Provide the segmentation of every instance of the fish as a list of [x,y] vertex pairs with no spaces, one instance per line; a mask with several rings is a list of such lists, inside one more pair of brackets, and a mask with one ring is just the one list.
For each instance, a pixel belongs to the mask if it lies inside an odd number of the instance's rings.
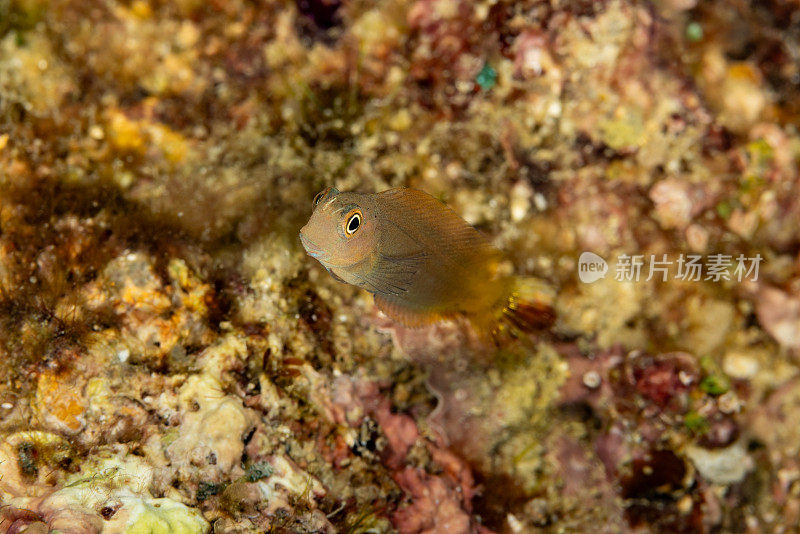
[[469,224],[447,205],[425,192],[414,188],[396,188],[376,193],[344,192],[329,186],[314,197],[310,219],[300,231],[299,238],[307,254],[316,260],[338,281],[364,289],[373,295],[376,306],[391,319],[407,327],[420,327],[439,321],[465,317],[480,334],[496,335],[501,332],[531,332],[551,326],[554,319],[551,299],[540,283],[505,273],[500,268],[503,255],[485,236]]

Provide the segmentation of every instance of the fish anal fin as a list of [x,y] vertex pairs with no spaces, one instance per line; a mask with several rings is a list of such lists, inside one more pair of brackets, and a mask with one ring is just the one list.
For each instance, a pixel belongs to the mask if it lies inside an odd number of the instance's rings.
[[374,294],[374,302],[379,309],[391,319],[407,327],[416,328],[426,326],[440,320],[446,318],[435,312],[420,312],[409,309],[399,304],[391,302],[387,299],[378,294]]

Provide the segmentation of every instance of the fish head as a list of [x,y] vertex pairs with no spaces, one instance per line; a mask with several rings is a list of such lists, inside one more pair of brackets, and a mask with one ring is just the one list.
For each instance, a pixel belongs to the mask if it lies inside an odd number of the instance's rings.
[[300,231],[300,240],[307,253],[319,261],[327,268],[336,268],[345,269],[360,263],[371,255],[376,249],[379,237],[377,221],[367,195],[359,193],[340,192],[335,188],[327,188],[315,197],[312,214],[308,222]]

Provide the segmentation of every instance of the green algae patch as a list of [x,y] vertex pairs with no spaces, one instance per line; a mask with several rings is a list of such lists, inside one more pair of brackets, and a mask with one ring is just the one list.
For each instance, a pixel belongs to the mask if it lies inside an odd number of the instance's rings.
[[696,22],[690,22],[686,27],[686,37],[688,41],[693,42],[697,42],[702,40],[704,33],[702,25]]
[[715,374],[704,377],[700,384],[700,389],[707,394],[714,396],[719,396],[730,390],[730,382],[724,375],[718,374]]
[[476,81],[481,88],[486,91],[490,90],[495,86],[497,82],[498,74],[496,70],[490,64],[486,63],[476,77]]
[[267,462],[256,462],[247,467],[246,478],[248,482],[255,482],[264,478],[270,477],[274,472],[274,468]]
[[684,416],[684,424],[687,429],[694,434],[701,435],[706,433],[710,427],[707,419],[695,411],[691,411]]
[[170,499],[163,498],[137,502],[131,511],[131,519],[125,530],[125,534],[202,534],[208,531],[209,525],[198,511]]

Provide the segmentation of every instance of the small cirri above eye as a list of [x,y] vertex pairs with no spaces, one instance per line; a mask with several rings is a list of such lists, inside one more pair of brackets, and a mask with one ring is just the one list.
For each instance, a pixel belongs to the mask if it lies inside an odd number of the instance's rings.
[[312,209],[316,207],[319,203],[327,194],[331,187],[327,187],[329,188],[326,188],[315,196],[312,202]]
[[360,227],[362,222],[362,215],[360,211],[355,210],[347,217],[345,225],[345,231],[348,236],[352,236]]

